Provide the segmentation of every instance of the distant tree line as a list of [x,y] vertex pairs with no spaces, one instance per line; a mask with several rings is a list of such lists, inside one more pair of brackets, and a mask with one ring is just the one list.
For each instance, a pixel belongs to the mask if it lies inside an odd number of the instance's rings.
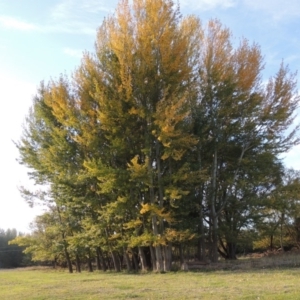
[[14,268],[23,266],[25,262],[24,260],[24,256],[23,252],[24,248],[17,245],[9,245],[9,241],[13,240],[14,239],[18,236],[16,229],[11,229],[3,230],[5,229],[0,229],[0,269],[5,268]]
[[20,163],[32,169],[29,176],[45,189],[34,192],[22,188],[22,193],[29,203],[34,204],[35,199],[42,200],[49,210],[35,219],[33,234],[16,238],[14,242],[23,247],[37,261],[67,262],[69,272],[73,272],[73,262],[79,272],[83,261],[92,272],[92,262],[96,261],[97,268],[105,270],[110,267],[119,272],[124,265],[129,270],[136,269],[162,271],[170,270],[173,262],[179,263],[191,258],[216,262],[220,256],[231,260],[250,241],[255,241],[258,248],[269,244],[273,247],[290,243],[296,245],[299,241],[299,173],[284,169],[280,155],[298,143],[298,127],[293,125],[299,100],[296,90],[295,76],[282,62],[277,73],[266,82],[262,79],[263,61],[259,46],[243,39],[236,45],[229,30],[217,20],[212,20],[205,26],[194,16],[182,17],[172,0],[134,0],[132,5],[122,0],[114,15],[106,19],[98,30],[95,53],[85,53],[81,64],[70,79],[65,76],[41,84],[27,118],[22,138],[17,144],[20,154]]

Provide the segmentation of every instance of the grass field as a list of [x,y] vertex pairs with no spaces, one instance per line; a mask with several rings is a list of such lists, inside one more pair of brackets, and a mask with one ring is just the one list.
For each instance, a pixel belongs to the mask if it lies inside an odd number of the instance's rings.
[[58,271],[46,269],[34,270],[30,269],[0,270],[0,300],[14,300],[70,299],[273,299],[300,299],[300,268],[287,269],[249,270],[225,271],[179,272],[175,273],[157,274],[150,273],[144,274],[122,274],[96,272],[92,273],[70,274],[65,271]]

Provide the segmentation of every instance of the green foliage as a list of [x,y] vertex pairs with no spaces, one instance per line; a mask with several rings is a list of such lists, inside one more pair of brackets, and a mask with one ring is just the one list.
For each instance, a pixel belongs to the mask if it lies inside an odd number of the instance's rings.
[[[171,269],[171,253],[173,245],[198,247],[198,258],[209,255],[214,262],[218,259],[218,249],[225,258],[235,258],[236,245],[243,242],[243,234],[249,227],[263,232],[263,220],[272,228],[272,210],[283,213],[286,221],[299,218],[298,208],[293,216],[291,212],[297,206],[295,201],[281,195],[287,194],[287,187],[283,188],[283,167],[278,155],[298,143],[297,127],[291,130],[299,100],[296,91],[295,75],[282,63],[276,75],[265,84],[262,80],[263,59],[258,45],[252,45],[244,38],[235,48],[230,30],[216,20],[210,20],[205,28],[195,16],[182,17],[177,6],[170,0],[134,0],[130,5],[128,1],[121,1],[114,15],[108,17],[99,28],[96,41],[95,53],[86,53],[71,80],[64,76],[41,85],[27,119],[23,135],[17,146],[20,153],[20,162],[33,170],[29,175],[38,183],[48,186],[47,194],[22,191],[30,204],[34,204],[33,199],[42,195],[43,201],[51,211],[36,219],[37,231],[27,240],[23,239],[34,259],[55,259],[63,255],[66,260],[90,257],[99,249],[111,254],[116,270],[124,256],[130,268],[126,254],[139,252],[139,261],[143,266],[148,261],[154,270],[161,271]],[[149,250],[148,257],[143,257],[142,247]],[[135,255],[131,254],[131,260],[137,264]]]

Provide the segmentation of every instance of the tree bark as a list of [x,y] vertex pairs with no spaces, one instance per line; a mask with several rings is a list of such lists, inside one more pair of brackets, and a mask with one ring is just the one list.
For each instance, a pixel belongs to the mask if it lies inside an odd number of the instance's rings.
[[76,271],[77,273],[81,273],[81,266],[80,259],[77,253],[75,259]]
[[136,271],[140,270],[139,269],[138,261],[137,256],[133,248],[132,250],[132,261],[133,269]]
[[203,211],[202,202],[202,198],[199,192],[199,204],[200,208],[199,217],[199,231],[198,248],[198,252],[197,254],[199,261],[203,261],[205,258],[205,238],[204,229],[203,218],[204,220]]
[[104,271],[108,270],[107,269],[107,264],[106,264],[104,256],[102,251],[100,247],[97,247],[96,250],[101,263],[102,269]]
[[211,218],[212,225],[211,232],[211,261],[213,262],[217,262],[218,260],[218,217],[216,211],[216,199],[217,179],[217,149],[215,149],[214,154],[213,166],[212,175],[212,190],[210,202]]
[[163,246],[164,254],[164,271],[167,272],[171,270],[172,258],[172,247],[170,243],[169,245]]
[[141,267],[142,271],[146,271],[148,268],[147,269],[147,264],[145,255],[144,251],[142,247],[138,247],[138,251],[141,264]]
[[112,261],[113,259],[114,268],[116,272],[120,272],[121,270],[120,262],[117,254],[115,251],[111,251]]
[[228,242],[227,245],[227,259],[234,260],[236,260],[237,259],[236,254],[236,243],[232,242]]
[[95,255],[96,259],[96,267],[98,271],[101,270],[100,255],[98,250],[96,247],[96,257]]
[[[148,173],[150,185],[149,187],[149,191],[150,203],[154,205],[156,201],[155,200],[154,184],[153,173],[153,161],[152,157],[151,144],[149,144],[150,148],[149,158],[148,163]],[[153,268],[155,270],[160,272],[163,271],[163,261],[161,247],[162,246],[158,245],[154,247],[155,250],[156,264],[152,263],[155,267],[155,269]],[[153,215],[151,219],[153,235],[156,237],[160,234],[158,226],[158,220],[156,215]],[[156,148],[158,144],[158,141],[156,141]],[[157,148],[156,150],[156,158],[157,156]]]
[[69,273],[73,273],[73,268],[69,253],[68,252],[67,248],[64,242],[64,247],[65,257],[67,262]]
[[88,249],[88,258],[87,256],[88,270],[89,272],[93,272],[92,260],[91,255],[90,249]]
[[125,261],[127,267],[127,271],[129,272],[132,271],[132,267],[131,262],[129,258],[128,254],[124,246],[123,249],[123,253]]
[[181,267],[184,263],[184,258],[183,247],[182,243],[180,243],[179,248],[180,261]]
[[152,265],[152,270],[155,271],[156,269],[156,259],[155,250],[153,246],[148,247],[150,248],[150,252]]

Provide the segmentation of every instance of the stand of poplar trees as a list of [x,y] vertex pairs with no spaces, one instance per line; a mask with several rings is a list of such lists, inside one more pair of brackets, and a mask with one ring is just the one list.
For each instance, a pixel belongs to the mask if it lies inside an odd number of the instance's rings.
[[21,245],[26,246],[36,260],[46,258],[55,262],[66,261],[71,273],[75,264],[78,272],[83,260],[91,271],[94,258],[99,269],[112,268],[119,272],[124,265],[129,270],[135,269],[169,271],[173,262],[183,262],[188,259],[217,261],[220,254],[227,259],[235,259],[237,246],[242,232],[247,228],[254,228],[258,219],[263,218],[273,196],[283,184],[284,169],[278,156],[298,143],[297,128],[292,126],[299,100],[296,91],[295,77],[283,63],[277,73],[265,84],[262,79],[263,61],[259,46],[242,38],[238,44],[233,44],[231,32],[217,20],[211,20],[204,27],[196,16],[182,17],[177,6],[170,0],[133,0],[131,5],[125,0],[120,2],[114,15],[104,20],[98,31],[94,53],[85,53],[81,63],[70,79],[64,76],[46,83],[41,83],[26,121],[22,138],[17,144],[20,154],[20,162],[31,169],[30,176],[37,184],[46,186],[42,192],[21,191],[27,200],[42,199],[48,207],[48,212],[36,219],[32,235],[15,240]]

